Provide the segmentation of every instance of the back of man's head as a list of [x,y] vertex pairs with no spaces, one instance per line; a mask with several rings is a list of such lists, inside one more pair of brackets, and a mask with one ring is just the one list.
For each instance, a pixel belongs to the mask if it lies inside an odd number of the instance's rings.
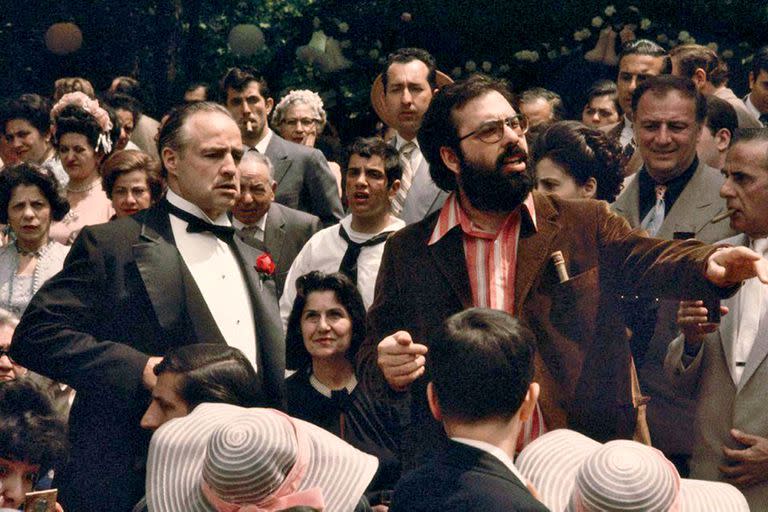
[[691,44],[687,44],[678,46],[672,49],[669,54],[672,60],[675,73],[678,76],[693,79],[696,73],[697,69],[702,69],[706,75],[706,80],[715,87],[719,87],[726,84],[728,76],[728,68],[726,62],[719,58],[715,51],[703,45]]
[[730,103],[715,96],[709,96],[705,98],[707,103],[706,125],[712,135],[716,134],[720,129],[727,129],[732,135],[738,127],[738,117],[734,108]]
[[427,356],[427,372],[434,388],[443,418],[468,423],[491,419],[510,420],[517,412],[523,403],[533,378],[535,345],[534,335],[508,314],[497,310],[473,308],[453,315],[445,321],[441,330],[431,338],[429,352]]
[[177,393],[186,403],[190,411],[203,402],[225,403],[245,407],[257,407],[264,403],[256,374],[251,364],[238,349],[222,344],[194,344],[171,349],[159,364],[155,366],[154,373],[158,376],[166,372],[171,372],[180,376]]
[[525,105],[529,105],[539,100],[543,100],[548,104],[550,109],[548,118],[540,120],[543,122],[553,122],[561,120],[565,117],[565,108],[561,96],[556,92],[540,87],[536,87],[523,91],[520,95],[518,101],[521,111],[529,117],[529,121],[531,125],[541,124],[538,122],[531,122],[530,116],[526,111]]

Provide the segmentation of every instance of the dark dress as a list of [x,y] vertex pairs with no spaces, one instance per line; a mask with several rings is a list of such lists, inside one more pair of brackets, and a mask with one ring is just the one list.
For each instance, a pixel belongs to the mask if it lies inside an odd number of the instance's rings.
[[355,447],[378,458],[380,463],[378,472],[369,487],[369,491],[391,490],[399,478],[401,470],[398,456],[399,450],[397,441],[401,427],[401,417],[407,417],[399,414],[397,409],[390,405],[374,401],[358,384],[352,392],[334,392],[333,398],[328,398],[313,387],[310,382],[310,369],[302,369],[287,379],[286,386],[288,413],[292,416],[314,424],[338,436]]

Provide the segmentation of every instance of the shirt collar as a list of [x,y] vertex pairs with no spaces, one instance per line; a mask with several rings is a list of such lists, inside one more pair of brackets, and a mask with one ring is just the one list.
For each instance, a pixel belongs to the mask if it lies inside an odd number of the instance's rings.
[[[461,205],[456,192],[451,192],[445,202],[440,212],[439,217],[428,243],[428,245],[432,245],[436,243],[451,230],[457,226],[461,226],[462,231],[467,234],[479,235],[485,238],[495,238],[499,233],[485,235],[473,230],[471,220]],[[518,212],[524,212],[531,223],[534,230],[537,229],[535,208],[532,194],[529,193],[527,197],[519,207],[510,213],[504,223],[504,227]]]
[[185,199],[169,188],[166,195],[168,202],[190,214],[203,220],[210,223],[223,226],[231,226],[231,223],[226,212],[221,214],[217,219],[211,219],[196,205]]
[[267,212],[254,224],[249,226],[240,221],[236,218],[233,217],[232,222],[233,227],[238,230],[242,230],[248,228],[254,228],[254,227],[262,232],[265,232],[266,223],[268,212]]
[[395,147],[399,152],[403,146],[404,145],[408,142],[413,142],[419,150],[420,152],[420,147],[416,136],[412,141],[407,141],[398,133],[396,133],[394,141]]
[[745,106],[752,116],[759,120],[761,115],[761,113],[755,106],[751,101],[751,94],[749,94],[744,101]]
[[455,437],[451,437],[450,439],[455,442],[470,446],[492,455],[505,465],[523,485],[527,485],[527,480],[516,467],[509,455],[500,448],[496,446],[486,442],[474,439]]
[[[274,132],[267,126],[265,128],[265,134],[259,142],[254,146],[257,151],[262,154],[266,154],[267,148],[273,136]],[[251,147],[247,148],[251,150]]]
[[[313,373],[311,373],[309,379],[310,385],[317,391],[327,398],[332,398],[332,390],[324,384],[317,379]],[[348,393],[352,393],[356,387],[358,383],[356,376],[353,374],[351,378],[348,382],[343,389],[346,389]]]

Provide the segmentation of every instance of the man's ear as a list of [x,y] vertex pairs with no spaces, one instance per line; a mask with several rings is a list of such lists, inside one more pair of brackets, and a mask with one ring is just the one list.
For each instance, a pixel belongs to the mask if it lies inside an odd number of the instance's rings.
[[722,152],[726,151],[729,147],[732,136],[731,132],[726,128],[722,128],[716,132],[714,136],[716,145],[718,151]]
[[442,421],[442,412],[439,403],[435,388],[432,382],[429,382],[427,386],[427,398],[429,407],[433,417],[438,421]]
[[691,78],[695,84],[697,89],[701,90],[701,88],[707,81],[707,75],[705,70],[701,68],[696,68],[692,77]]
[[754,73],[750,71],[748,75],[748,82],[750,90],[753,88],[755,79]]
[[167,170],[169,175],[176,176],[176,169],[178,162],[178,157],[177,152],[168,146],[165,146],[162,151],[161,156],[164,165]]
[[389,187],[388,195],[390,199],[394,199],[401,186],[401,180],[397,179],[395,179]]
[[446,146],[440,146],[440,155],[443,162],[445,166],[455,174],[459,175],[460,167],[460,160],[456,153],[453,149]]
[[590,199],[594,198],[597,192],[597,182],[594,177],[590,177],[585,183],[585,184],[580,187],[581,191],[581,196],[586,199]]
[[523,402],[519,410],[521,424],[529,420],[533,413],[539,396],[540,390],[539,384],[533,381],[529,386],[529,387]]
[[274,100],[270,97],[265,100],[265,110],[268,117],[273,108],[274,104]]
[[276,181],[272,181],[271,186],[270,184],[273,194],[276,193],[277,186],[277,182]]

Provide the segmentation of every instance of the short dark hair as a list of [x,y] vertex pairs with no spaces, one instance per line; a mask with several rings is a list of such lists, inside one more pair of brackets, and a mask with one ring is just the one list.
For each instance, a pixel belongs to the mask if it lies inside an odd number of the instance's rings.
[[44,136],[50,130],[51,125],[50,114],[51,107],[49,101],[36,94],[23,94],[3,107],[2,116],[0,120],[0,128],[5,134],[6,124],[10,121],[20,119],[28,122],[34,127]]
[[169,112],[167,120],[161,125],[158,137],[158,152],[161,158],[161,168],[163,178],[167,178],[167,170],[162,162],[162,152],[165,147],[168,147],[178,152],[184,151],[187,141],[184,136],[183,129],[188,119],[195,114],[202,112],[216,112],[221,113],[231,118],[231,115],[225,107],[216,103],[207,101],[205,102],[195,102],[182,104],[175,107]]
[[707,107],[706,119],[705,123],[711,134],[714,135],[721,129],[727,129],[733,135],[738,128],[738,116],[733,106],[728,102],[713,95],[706,97]]
[[51,216],[54,221],[61,221],[71,208],[65,196],[57,179],[51,171],[32,163],[22,162],[3,170],[0,174],[0,223],[8,224],[8,209],[13,191],[19,186],[36,186],[50,204],[51,210]]
[[460,142],[457,132],[456,120],[453,114],[455,110],[460,109],[472,100],[493,91],[497,92],[503,96],[511,105],[515,105],[515,100],[506,83],[480,74],[475,74],[464,80],[448,84],[440,89],[434,96],[430,105],[423,118],[417,137],[422,154],[430,165],[430,175],[437,186],[446,191],[456,191],[458,187],[455,174],[446,167],[440,155],[440,147],[447,147],[457,150]]
[[516,414],[523,402],[534,374],[535,339],[533,333],[504,311],[479,308],[472,308],[450,316],[431,338],[426,360],[427,372],[436,392],[442,413],[447,418],[470,422],[493,418],[501,418],[507,420]]
[[185,94],[188,93],[193,92],[200,87],[204,88],[206,95],[206,100],[211,99],[208,98],[210,86],[207,82],[191,82],[185,90]]
[[627,42],[623,45],[618,58],[619,67],[620,69],[621,61],[624,57],[631,55],[642,55],[654,57],[663,57],[663,66],[660,74],[667,74],[671,73],[672,67],[671,60],[666,50],[655,42],[645,39],[639,39]]
[[112,108],[116,110],[119,109],[125,110],[131,113],[135,127],[138,123],[138,121],[141,114],[141,105],[136,99],[129,95],[118,93],[109,93],[104,96],[104,102]]
[[223,77],[220,83],[220,91],[222,103],[226,104],[228,88],[238,92],[243,91],[251,82],[255,82],[259,84],[259,91],[262,97],[266,99],[270,97],[270,92],[268,84],[265,78],[254,68],[248,66],[240,67],[236,67],[230,68]]
[[120,150],[115,152],[102,162],[100,169],[100,173],[102,177],[102,186],[108,198],[112,200],[112,191],[119,176],[138,170],[145,172],[152,202],[157,203],[164,191],[164,181],[161,176],[159,160],[139,150]]
[[757,80],[757,78],[761,71],[765,71],[768,72],[768,46],[763,46],[756,51],[753,58],[752,62],[751,71],[753,79]]
[[377,137],[363,138],[361,137],[354,140],[347,148],[344,169],[345,174],[352,155],[358,155],[368,159],[374,156],[378,156],[382,159],[387,179],[388,186],[391,186],[394,181],[402,179],[402,167],[397,149],[392,145]]
[[345,275],[339,272],[327,274],[319,271],[312,271],[296,279],[296,295],[287,324],[286,335],[286,366],[290,369],[303,369],[309,367],[312,361],[310,355],[305,348],[301,328],[301,317],[310,294],[314,292],[333,291],[337,300],[347,311],[350,317],[352,325],[352,335],[350,347],[346,354],[347,359],[354,363],[355,357],[365,337],[366,331],[365,321],[366,311],[362,298],[355,284]]
[[535,87],[528,89],[519,95],[518,104],[529,103],[540,98],[546,101],[552,107],[553,119],[550,121],[559,121],[565,117],[565,108],[561,96],[556,92],[540,87]]
[[40,466],[41,472],[57,467],[64,462],[68,451],[67,430],[65,423],[56,414],[50,398],[38,385],[28,378],[22,378],[0,383],[0,457],[14,461],[19,461]]
[[141,95],[140,82],[135,78],[128,76],[118,76],[113,79],[113,83],[116,79],[117,82],[115,86],[112,90],[112,92],[124,94],[132,97],[141,102]]
[[616,141],[610,139],[603,131],[590,128],[577,121],[563,121],[552,124],[540,134],[532,152],[534,163],[544,158],[549,158],[562,168],[580,185],[585,185],[590,178],[594,178],[597,184],[597,188],[595,198],[609,202],[613,202],[620,191],[623,182],[622,149]]
[[95,98],[95,91],[90,81],[81,77],[66,77],[55,80],[54,87],[53,101],[58,102],[64,94],[75,92],[82,92],[91,98]]
[[728,70],[727,63],[720,58],[715,51],[703,45],[692,44],[678,45],[669,52],[670,58],[677,62],[681,76],[688,78],[693,78],[696,69],[703,69],[706,74],[707,79],[714,87],[719,87],[727,82],[728,74]]
[[618,89],[616,83],[611,80],[604,79],[594,82],[587,92],[584,104],[586,107],[593,99],[604,96],[609,96],[613,102],[617,112],[621,115],[623,112],[618,99]]
[[643,95],[650,93],[658,97],[663,97],[671,92],[675,91],[679,92],[682,96],[695,102],[695,116],[696,120],[699,124],[703,123],[706,117],[706,99],[702,94],[698,92],[693,81],[688,78],[680,77],[669,75],[652,76],[645,80],[637,87],[633,93],[631,105],[633,112],[636,112],[639,102]]
[[157,376],[167,372],[177,374],[180,378],[177,392],[191,410],[201,403],[206,402],[231,404],[243,407],[257,407],[263,405],[264,399],[255,370],[240,350],[223,344],[193,344],[170,349],[160,363],[152,369]]
[[381,72],[382,78],[382,84],[386,93],[388,82],[388,78],[387,73],[391,65],[396,64],[406,64],[412,61],[417,60],[422,62],[427,66],[428,70],[427,81],[432,89],[437,88],[436,71],[436,62],[433,56],[426,50],[419,48],[410,47],[408,48],[401,48],[389,54]]

